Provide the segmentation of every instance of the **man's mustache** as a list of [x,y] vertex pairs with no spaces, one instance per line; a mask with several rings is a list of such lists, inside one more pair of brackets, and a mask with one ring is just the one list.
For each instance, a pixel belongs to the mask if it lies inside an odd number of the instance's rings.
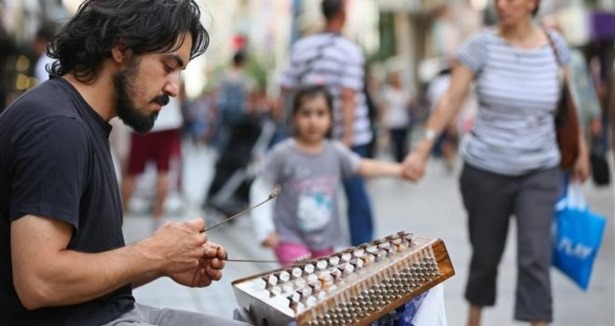
[[169,96],[167,95],[161,95],[157,97],[152,101],[154,102],[160,105],[160,106],[164,106],[168,104],[170,100]]

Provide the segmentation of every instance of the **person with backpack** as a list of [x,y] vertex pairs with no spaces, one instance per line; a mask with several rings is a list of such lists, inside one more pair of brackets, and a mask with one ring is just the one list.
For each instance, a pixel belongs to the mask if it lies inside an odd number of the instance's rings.
[[217,104],[219,115],[219,120],[216,145],[219,153],[223,152],[228,143],[233,130],[240,122],[246,118],[249,110],[249,102],[253,91],[255,87],[255,81],[245,72],[245,64],[246,56],[244,51],[239,51],[234,54],[232,61],[232,65],[223,77],[220,85]]

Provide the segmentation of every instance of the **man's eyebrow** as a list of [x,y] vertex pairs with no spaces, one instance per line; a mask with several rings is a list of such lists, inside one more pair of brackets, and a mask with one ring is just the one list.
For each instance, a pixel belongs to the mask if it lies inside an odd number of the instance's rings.
[[171,60],[175,61],[177,65],[183,69],[185,69],[185,64],[181,57],[175,54],[166,54],[165,57],[166,60]]

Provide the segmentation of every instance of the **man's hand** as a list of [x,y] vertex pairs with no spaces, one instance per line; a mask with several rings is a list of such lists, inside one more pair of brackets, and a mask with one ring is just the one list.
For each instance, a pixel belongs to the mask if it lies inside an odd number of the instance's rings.
[[224,260],[227,260],[227,254],[224,248],[218,244],[212,242],[208,242],[203,245],[205,252],[203,256],[199,260],[199,265],[192,269],[186,271],[168,275],[172,279],[179,284],[191,287],[205,287],[210,285],[214,281],[219,281],[222,277],[222,270],[225,265]]
[[155,232],[153,236],[139,243],[137,248],[147,257],[157,263],[157,269],[161,275],[172,275],[194,269],[200,265],[200,260],[206,253],[206,249],[204,245],[207,241],[207,237],[203,231],[205,227],[205,221],[200,218],[182,222],[168,222]]

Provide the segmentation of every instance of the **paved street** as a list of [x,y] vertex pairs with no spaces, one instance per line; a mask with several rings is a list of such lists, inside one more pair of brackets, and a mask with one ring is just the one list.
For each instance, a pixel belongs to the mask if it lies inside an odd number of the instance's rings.
[[[369,191],[372,198],[377,224],[377,236],[381,237],[402,230],[430,237],[441,237],[447,246],[457,274],[445,283],[445,301],[449,325],[463,325],[465,321],[466,305],[462,296],[470,253],[465,225],[465,216],[458,190],[457,174],[448,175],[439,161],[432,160],[426,177],[418,186],[397,180],[385,179],[369,181]],[[589,291],[583,292],[557,271],[553,270],[555,320],[553,325],[615,325],[614,244],[614,208],[615,198],[612,188],[597,189],[589,183],[585,187],[586,196],[593,210],[608,217],[607,231],[595,265]],[[172,307],[230,317],[236,304],[230,283],[236,279],[276,268],[274,264],[228,263],[223,280],[205,289],[191,289],[182,287],[167,279],[162,279],[136,290],[135,295],[139,302],[161,307]],[[169,219],[183,219],[202,215],[198,208],[212,174],[211,152],[186,147],[184,151],[186,155],[186,163],[184,167],[184,183],[185,199],[183,203],[176,203],[174,211],[169,214]],[[496,308],[485,310],[484,325],[521,325],[512,322],[515,276],[515,236],[513,227],[501,266]],[[273,259],[269,250],[261,249],[252,236],[249,218],[243,217],[235,223],[210,231],[209,238],[213,241],[223,244],[234,259]],[[137,214],[126,217],[124,230],[129,243],[147,236],[152,229],[151,222],[147,217]]]

